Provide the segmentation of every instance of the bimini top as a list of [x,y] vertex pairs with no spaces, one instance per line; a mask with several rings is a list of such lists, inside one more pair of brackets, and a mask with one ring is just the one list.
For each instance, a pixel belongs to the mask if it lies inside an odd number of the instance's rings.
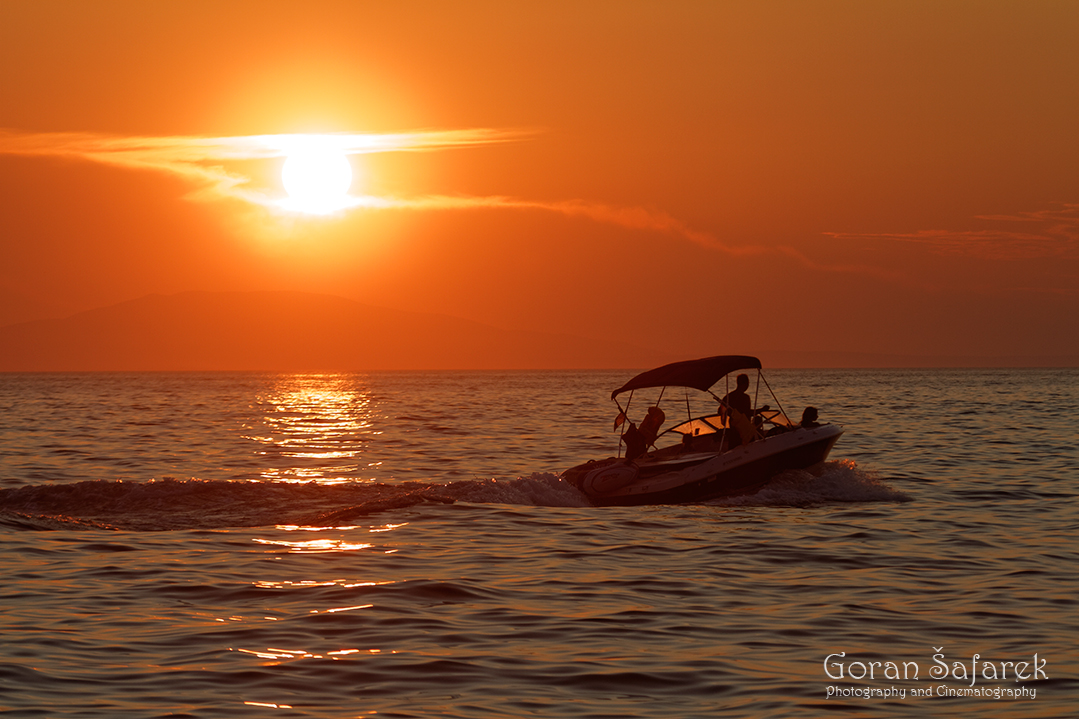
[[693,388],[702,391],[706,391],[727,374],[740,370],[761,368],[760,360],[754,357],[733,355],[731,356],[719,356],[672,363],[641,373],[613,392],[611,396],[612,400],[618,395],[625,392],[644,388],[674,386]]

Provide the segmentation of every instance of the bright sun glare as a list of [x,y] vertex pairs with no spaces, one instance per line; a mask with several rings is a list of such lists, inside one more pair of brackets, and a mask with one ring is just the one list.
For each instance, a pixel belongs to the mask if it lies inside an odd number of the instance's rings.
[[342,209],[349,204],[348,191],[352,182],[352,168],[346,154],[326,139],[309,137],[289,150],[282,171],[282,182],[289,197],[286,205],[289,209],[314,214],[325,214]]

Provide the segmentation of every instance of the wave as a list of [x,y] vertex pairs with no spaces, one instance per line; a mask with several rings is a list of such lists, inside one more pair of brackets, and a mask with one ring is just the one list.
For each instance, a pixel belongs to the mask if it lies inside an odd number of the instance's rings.
[[332,485],[187,479],[167,479],[144,482],[120,481],[89,481],[0,489],[0,523],[10,528],[29,530],[35,529],[84,528],[150,531],[284,525],[331,526],[376,513],[426,504],[445,504],[458,502],[514,504],[536,506],[591,507],[585,495],[554,474],[540,473],[512,480],[470,480],[445,484],[420,482],[336,484]]
[[[63,484],[34,485],[0,490],[0,525],[21,530],[83,529],[152,531],[284,525],[309,526],[339,526],[372,514],[424,505],[466,503],[559,507],[592,507],[586,496],[559,476],[549,473],[536,473],[527,477],[462,481],[450,483],[405,482],[401,483],[307,484],[210,480],[91,481]],[[883,502],[910,501],[910,497],[891,488],[849,460],[828,462],[818,475],[803,471],[785,472],[753,495],[715,500],[705,504],[727,506],[810,506],[836,502]]]
[[827,461],[819,471],[790,470],[775,477],[755,494],[714,500],[707,504],[727,506],[784,506],[805,507],[836,503],[911,502],[912,497],[885,484],[875,473],[860,469],[852,459]]

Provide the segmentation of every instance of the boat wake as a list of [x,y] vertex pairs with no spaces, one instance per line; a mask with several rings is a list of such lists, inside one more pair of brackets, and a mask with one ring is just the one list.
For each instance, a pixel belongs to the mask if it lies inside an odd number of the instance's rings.
[[838,503],[911,502],[912,497],[887,485],[874,473],[859,468],[852,459],[827,461],[816,473],[804,470],[790,470],[775,477],[755,494],[735,497],[719,498],[706,504],[721,506],[766,506],[807,507]]
[[538,473],[513,480],[471,480],[442,484],[419,482],[334,484],[219,481],[163,479],[144,482],[116,481],[86,481],[66,484],[34,485],[0,490],[0,524],[19,529],[37,530],[90,528],[112,530],[159,531],[190,529],[211,529],[283,525],[312,526],[337,526],[371,514],[427,504],[448,504],[459,502],[540,506],[583,507],[592,506],[584,495],[554,474]]
[[[282,525],[309,526],[341,526],[376,513],[427,505],[463,503],[561,507],[592,507],[588,497],[560,477],[550,473],[536,473],[528,477],[461,481],[446,484],[421,482],[336,484],[332,485],[163,479],[146,482],[88,481],[67,484],[33,485],[0,490],[0,524],[14,529],[31,530],[81,529],[152,531],[231,528]],[[715,500],[706,504],[724,506],[812,506],[837,502],[883,502],[910,501],[910,497],[890,487],[849,460],[828,462],[818,475],[796,470],[779,476],[755,494]]]

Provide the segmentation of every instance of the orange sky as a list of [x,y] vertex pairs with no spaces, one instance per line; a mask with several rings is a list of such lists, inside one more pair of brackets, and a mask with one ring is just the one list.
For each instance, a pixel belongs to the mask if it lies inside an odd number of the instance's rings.
[[[523,328],[666,346],[683,356],[787,350],[939,355],[1079,355],[1079,2],[545,2],[525,3],[47,2],[0,3],[0,325],[102,306],[157,292],[284,289],[326,292],[389,308],[445,313],[505,328]],[[350,155],[361,205],[325,218],[285,212],[250,198],[281,198],[279,153],[175,158],[195,138],[218,138],[231,149],[245,137],[315,132],[410,136],[431,144]],[[150,162],[115,151],[133,138],[156,145]],[[219,177],[249,179],[234,192],[214,184]]]

